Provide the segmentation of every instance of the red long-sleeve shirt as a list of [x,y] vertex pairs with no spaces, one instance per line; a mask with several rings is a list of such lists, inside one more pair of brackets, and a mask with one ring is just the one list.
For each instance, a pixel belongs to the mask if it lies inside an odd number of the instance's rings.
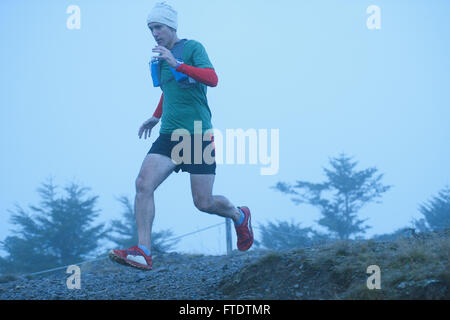
[[[181,72],[194,79],[195,80],[200,82],[208,86],[212,87],[216,87],[218,83],[218,78],[216,73],[214,69],[210,68],[201,68],[195,67],[185,64],[181,64],[175,71]],[[161,98],[155,111],[153,117],[160,119],[162,115],[163,97],[162,93]]]

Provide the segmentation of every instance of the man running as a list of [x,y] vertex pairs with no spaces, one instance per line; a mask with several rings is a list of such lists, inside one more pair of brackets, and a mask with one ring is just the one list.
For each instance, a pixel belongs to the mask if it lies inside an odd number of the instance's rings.
[[[211,115],[207,100],[207,86],[213,87],[217,86],[218,80],[216,73],[202,44],[193,40],[179,39],[177,35],[177,12],[166,3],[157,3],[148,17],[147,23],[157,44],[152,51],[160,55],[153,57],[151,66],[154,86],[160,86],[163,92],[156,110],[151,118],[143,123],[138,132],[139,139],[150,137],[152,130],[161,119],[160,135],[153,144],[143,163],[136,181],[135,213],[139,242],[137,246],[123,250],[111,250],[109,256],[114,261],[143,270],[150,270],[152,266],[151,237],[153,220],[155,215],[154,192],[163,181],[173,172],[186,172],[190,173],[191,189],[194,204],[200,211],[232,219],[237,233],[237,248],[242,251],[248,250],[253,245],[253,235],[250,210],[246,207],[236,207],[226,197],[212,194],[216,170],[214,143],[213,136],[206,134],[212,130]],[[174,147],[178,148],[181,142],[171,139],[176,132],[188,133],[181,136],[184,148],[179,152],[174,152]],[[175,160],[174,155],[182,157],[183,161]],[[202,131],[197,128],[200,122]],[[184,143],[187,136],[188,144]],[[210,155],[209,159],[203,154]]]

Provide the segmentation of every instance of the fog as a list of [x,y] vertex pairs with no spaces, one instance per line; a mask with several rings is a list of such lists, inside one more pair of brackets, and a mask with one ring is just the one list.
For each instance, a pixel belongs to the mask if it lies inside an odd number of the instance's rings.
[[[252,164],[248,157],[243,164],[225,161],[218,165],[214,193],[224,195],[236,205],[246,205],[252,209],[254,227],[274,220],[297,222],[320,230],[316,222],[320,215],[316,208],[306,205],[296,206],[289,197],[269,188],[280,181],[293,183],[297,180],[320,182],[324,180],[323,167],[328,167],[329,158],[344,153],[358,161],[358,170],[374,167],[384,174],[383,183],[394,186],[383,197],[380,204],[373,203],[363,208],[359,214],[371,228],[365,236],[392,232],[411,223],[411,219],[421,217],[417,207],[450,183],[450,131],[448,125],[450,117],[450,72],[448,32],[450,24],[447,14],[450,4],[446,1],[224,1],[198,0],[194,1],[168,1],[179,13],[178,37],[198,40],[204,45],[219,77],[219,86],[207,89],[214,127],[225,135],[228,129],[258,133],[262,131],[278,133],[277,168],[264,175],[261,169],[271,165],[258,156]],[[157,136],[159,125],[148,140],[139,140],[137,134],[140,125],[153,114],[161,93],[160,88],[153,88],[148,66],[155,42],[146,25],[146,18],[155,1],[16,1],[0,1],[0,148],[2,152],[0,168],[0,240],[11,234],[10,213],[16,203],[24,207],[40,202],[36,189],[51,176],[60,187],[72,181],[91,188],[91,194],[99,195],[100,222],[119,219],[122,209],[116,198],[122,194],[134,199],[135,182],[141,163]],[[153,230],[171,229],[176,236],[218,223],[224,219],[199,212],[193,204],[188,173],[172,174],[155,193],[156,215]],[[181,239],[177,251],[210,254],[223,254],[226,250],[224,225]],[[80,8],[80,28],[70,29],[67,24],[72,14],[66,11],[71,4]],[[374,3],[380,9],[379,28],[370,29],[374,14],[366,11]]]

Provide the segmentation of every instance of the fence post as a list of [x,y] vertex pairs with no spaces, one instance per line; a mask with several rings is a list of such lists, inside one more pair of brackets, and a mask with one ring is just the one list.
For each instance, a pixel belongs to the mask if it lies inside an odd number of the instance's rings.
[[231,224],[231,219],[229,218],[225,218],[226,222],[226,239],[227,255],[231,254],[232,250],[232,241]]

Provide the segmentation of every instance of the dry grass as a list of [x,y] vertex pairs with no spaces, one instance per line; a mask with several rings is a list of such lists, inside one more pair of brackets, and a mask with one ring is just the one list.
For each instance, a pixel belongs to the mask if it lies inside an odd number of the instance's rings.
[[[394,241],[378,242],[370,240],[366,241],[337,241],[317,247],[292,250],[285,252],[271,252],[263,258],[239,272],[234,279],[233,288],[229,292],[234,294],[238,293],[243,280],[248,279],[251,271],[252,285],[254,293],[257,297],[258,287],[264,283],[270,290],[270,298],[289,299],[295,299],[299,296],[310,299],[450,299],[450,270],[449,266],[450,248],[450,241],[449,232],[439,233],[434,233],[413,238],[400,238]],[[367,280],[370,274],[366,273],[369,265],[376,265],[380,267],[381,273],[381,289],[369,290],[367,286]],[[294,288],[291,283],[301,284]],[[264,272],[270,267],[271,273]],[[268,295],[260,295],[262,299]]]

